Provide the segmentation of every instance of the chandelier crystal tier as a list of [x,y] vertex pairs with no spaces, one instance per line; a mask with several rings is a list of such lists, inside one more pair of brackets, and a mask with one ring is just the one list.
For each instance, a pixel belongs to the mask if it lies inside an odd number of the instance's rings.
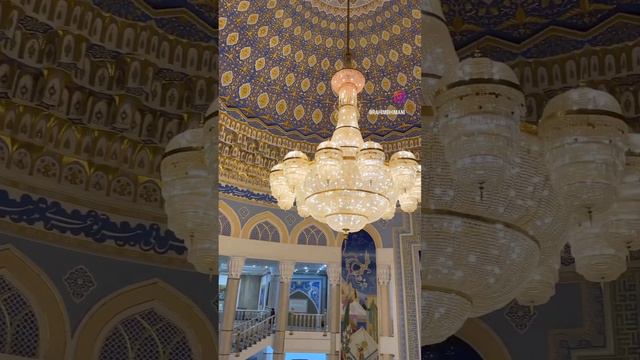
[[[521,122],[523,93],[518,92],[517,78],[509,68],[486,58],[475,57],[461,62],[446,74],[436,98],[436,117],[426,129],[425,145],[423,153],[425,202],[422,212],[423,261],[422,296],[430,303],[423,303],[427,316],[422,325],[423,343],[428,344],[437,343],[458,330],[467,318],[481,316],[504,306],[524,291],[524,287],[545,264],[544,259],[560,255],[559,243],[565,228],[564,210],[550,183],[544,160],[544,148],[533,130]],[[464,152],[447,142],[464,142]],[[491,93],[497,104],[488,105],[487,93]],[[486,121],[498,118],[502,121]]]
[[606,230],[601,224],[595,224],[587,223],[577,228],[569,234],[569,242],[575,261],[576,272],[582,275],[586,280],[594,282],[607,282],[615,280],[626,271],[626,260],[629,254],[628,250],[623,243],[612,241],[611,233]]
[[625,163],[625,135],[629,130],[625,122],[620,105],[613,96],[605,92],[582,86],[557,96],[550,100],[544,110],[539,129],[546,148],[546,160],[551,176],[551,181],[575,219],[574,225],[584,221],[592,221],[594,216],[599,216],[610,207],[616,197],[617,188]]
[[[428,126],[423,155],[425,201],[422,219],[423,252],[422,303],[424,317],[422,325],[423,344],[439,343],[458,330],[467,318],[481,316],[504,306],[514,299],[520,304],[533,306],[546,303],[555,293],[562,248],[569,242],[576,264],[576,271],[589,281],[604,282],[615,280],[626,270],[626,259],[630,251],[640,247],[640,192],[637,185],[640,180],[640,137],[630,133],[617,101],[610,95],[584,86],[560,95],[549,102],[539,126],[522,123],[514,134],[505,127],[506,114],[517,114],[520,109],[513,85],[504,79],[515,79],[504,66],[477,57],[462,61],[448,70],[454,75],[444,74],[435,98],[436,112]],[[492,93],[496,103],[487,105],[486,91]],[[502,114],[503,122],[487,121],[496,117],[496,113]],[[520,121],[516,116],[509,121]]]
[[611,235],[611,240],[622,243],[629,251],[636,251],[640,249],[640,158],[639,154],[628,153],[626,157],[626,165],[621,177],[621,181],[618,187],[617,197],[613,204],[604,214],[604,226]]
[[218,244],[217,239],[217,225],[216,218],[218,203],[215,195],[216,179],[205,159],[205,154],[203,150],[208,142],[203,134],[203,128],[188,129],[171,139],[167,146],[161,163],[162,193],[164,200],[164,208],[167,215],[167,225],[179,238],[183,239],[187,248],[187,259],[199,272],[211,274],[217,272]]
[[449,162],[458,182],[466,186],[474,186],[481,189],[490,182],[500,183],[505,178],[512,164],[516,147],[515,140],[519,131],[520,120],[524,115],[525,110],[523,93],[519,88],[517,77],[506,64],[493,61],[476,53],[476,57],[464,60],[456,67],[457,71],[446,72],[441,81],[443,87],[436,92],[435,101],[436,111],[445,115],[439,118],[441,136],[446,152],[446,157]]
[[[271,190],[281,209],[289,210],[295,203],[299,215],[303,217],[310,216],[321,222],[328,224],[335,231],[347,233],[357,232],[367,225],[382,218],[390,219],[394,216],[398,201],[403,212],[412,212],[416,210],[421,198],[420,166],[415,155],[408,151],[400,151],[393,154],[387,163],[385,153],[381,144],[371,141],[364,141],[359,126],[359,109],[358,96],[365,84],[364,74],[352,67],[351,56],[348,45],[345,57],[345,67],[334,75],[331,80],[331,88],[338,98],[337,124],[330,140],[319,143],[313,161],[305,154],[299,151],[291,151],[285,157],[283,162],[276,165],[271,169],[270,180]],[[349,11],[350,5],[348,1],[347,8],[347,44],[349,44]]]

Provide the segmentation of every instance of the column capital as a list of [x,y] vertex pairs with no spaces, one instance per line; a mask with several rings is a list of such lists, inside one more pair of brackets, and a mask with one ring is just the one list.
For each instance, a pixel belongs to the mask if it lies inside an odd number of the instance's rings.
[[240,277],[242,273],[246,258],[244,257],[231,257],[229,258],[228,269],[229,278],[240,278]]
[[391,279],[391,269],[390,265],[384,264],[378,264],[377,267],[377,284],[381,286],[385,286],[388,285]]
[[329,263],[328,262],[326,271],[329,284],[332,286],[338,285],[340,283],[341,271],[341,264],[336,262],[337,263]]
[[280,277],[281,281],[287,282],[291,282],[296,262],[294,261],[280,261],[279,264],[279,269]]

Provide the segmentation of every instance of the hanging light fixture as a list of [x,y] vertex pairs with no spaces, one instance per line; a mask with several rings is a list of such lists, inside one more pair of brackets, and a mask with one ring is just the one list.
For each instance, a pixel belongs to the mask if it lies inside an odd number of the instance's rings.
[[481,191],[491,182],[500,185],[513,164],[513,155],[517,147],[515,143],[519,130],[520,122],[525,113],[524,97],[515,74],[506,64],[494,61],[477,53],[474,57],[463,60],[453,71],[446,71],[441,81],[442,87],[436,92],[435,101],[436,112],[443,115],[439,117],[441,138],[446,150],[446,158],[450,165],[460,185],[476,187]]
[[420,197],[419,164],[414,154],[408,151],[400,151],[392,155],[388,163],[381,144],[371,141],[364,142],[358,123],[359,115],[357,94],[361,92],[365,84],[365,79],[362,73],[353,67],[350,50],[350,1],[347,1],[347,10],[345,68],[337,72],[331,80],[332,91],[338,96],[337,124],[331,139],[320,144],[317,148],[314,159],[310,160],[307,155],[299,151],[291,151],[285,157],[283,162],[276,165],[271,169],[270,180],[271,190],[280,208],[287,210],[295,204],[300,216],[311,216],[319,221],[327,224],[335,231],[347,233],[360,231],[366,225],[382,218],[389,219],[394,216],[398,201],[403,211],[412,212],[416,210]]
[[628,256],[628,250],[622,242],[611,241],[611,235],[602,224],[597,224],[585,223],[570,233],[569,241],[572,253],[575,259],[576,272],[582,275],[586,280],[600,283],[612,281],[616,279],[626,271],[626,260]]
[[198,271],[211,274],[217,272],[217,259],[218,255],[216,211],[218,206],[215,195],[215,178],[205,160],[203,149],[206,139],[203,134],[203,128],[190,129],[175,136],[167,145],[161,164],[162,194],[165,201],[164,206],[167,217],[167,226],[180,238],[184,240],[187,251],[188,259]]
[[[429,202],[423,211],[421,235],[424,239],[422,288],[423,304],[428,318],[422,324],[425,344],[437,343],[456,332],[468,317],[480,316],[499,308],[512,299],[537,266],[541,247],[544,239],[539,237],[545,224],[536,224],[528,219],[546,210],[547,206],[545,198],[553,195],[543,191],[544,185],[530,176],[542,168],[541,160],[535,161],[535,139],[527,138],[522,140],[523,146],[519,147],[518,153],[521,163],[521,171],[509,176],[509,188],[498,192],[492,187],[487,188],[488,196],[481,202],[474,196],[476,189],[463,187],[457,182],[449,163],[445,158],[445,148],[440,139],[436,122],[427,132],[428,150],[424,153],[427,170],[425,189],[428,193]],[[530,136],[522,133],[519,137]]]
[[563,199],[568,210],[572,212],[575,218],[574,225],[585,221],[592,222],[595,215],[599,216],[611,206],[616,196],[616,189],[624,168],[625,150],[624,141],[625,135],[629,130],[625,122],[620,105],[613,96],[605,92],[583,86],[570,90],[551,99],[544,110],[539,129],[546,148],[546,160],[554,187]]
[[626,157],[626,165],[621,177],[621,181],[617,189],[617,197],[615,201],[603,216],[604,226],[611,236],[611,241],[622,243],[630,251],[636,251],[640,249],[640,157],[634,152],[630,152]]

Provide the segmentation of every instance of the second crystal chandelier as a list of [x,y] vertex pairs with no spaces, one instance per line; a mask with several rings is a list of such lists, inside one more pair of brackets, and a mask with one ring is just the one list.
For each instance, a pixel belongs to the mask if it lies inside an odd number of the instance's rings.
[[399,151],[392,155],[388,164],[381,144],[371,141],[364,142],[358,125],[359,115],[357,94],[361,92],[365,84],[365,78],[361,72],[353,68],[349,49],[350,13],[350,2],[347,6],[347,35],[345,61],[345,68],[337,72],[331,80],[331,86],[338,99],[337,125],[331,139],[323,142],[317,148],[314,160],[310,161],[307,155],[299,151],[291,151],[285,157],[283,162],[276,165],[271,169],[270,182],[271,190],[281,208],[287,210],[295,204],[300,215],[304,217],[311,216],[319,221],[327,224],[335,231],[347,233],[360,231],[365,226],[382,218],[389,219],[395,215],[397,201],[405,212],[414,212],[420,200],[420,166],[414,154],[408,151]]

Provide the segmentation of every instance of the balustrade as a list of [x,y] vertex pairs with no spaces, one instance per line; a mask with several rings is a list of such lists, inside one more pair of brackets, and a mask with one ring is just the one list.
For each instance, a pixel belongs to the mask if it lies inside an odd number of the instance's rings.
[[265,319],[270,316],[270,310],[236,310],[235,321],[242,321],[257,320],[261,321]]
[[287,329],[291,331],[314,331],[323,332],[327,330],[327,318],[326,314],[316,314],[294,313],[289,313],[288,325]]
[[[238,310],[236,314],[236,320],[238,323],[233,327],[232,344],[232,352],[239,353],[261,341],[275,332],[276,320],[276,315],[270,315],[270,311],[254,310]],[[288,323],[287,330],[293,331],[327,332],[327,318],[326,314],[314,314],[296,313],[290,312],[288,318]]]

